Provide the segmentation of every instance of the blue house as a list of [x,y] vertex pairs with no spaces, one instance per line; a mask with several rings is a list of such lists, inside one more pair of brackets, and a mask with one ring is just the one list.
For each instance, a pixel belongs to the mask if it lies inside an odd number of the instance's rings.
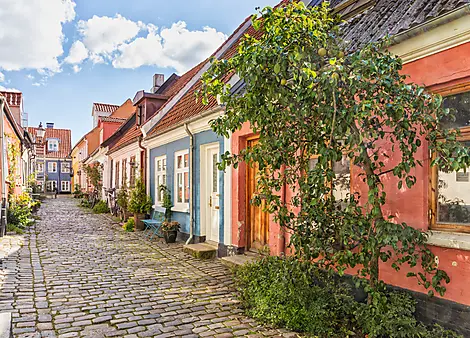
[[[38,185],[42,187],[43,191],[50,192],[57,190],[58,193],[71,193],[72,189],[71,184],[72,164],[72,160],[69,155],[71,150],[71,130],[67,129],[62,129],[54,128],[54,123],[47,123],[44,137],[40,145],[37,149],[36,166],[36,181]],[[29,131],[36,139],[38,128],[30,127]]]

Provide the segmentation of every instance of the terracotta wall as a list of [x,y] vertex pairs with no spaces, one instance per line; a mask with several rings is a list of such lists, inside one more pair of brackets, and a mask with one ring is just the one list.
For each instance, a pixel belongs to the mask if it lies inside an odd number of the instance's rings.
[[[423,162],[423,167],[416,168],[414,173],[417,178],[417,184],[411,189],[403,188],[399,190],[397,186],[397,180],[391,175],[385,177],[386,190],[388,203],[385,207],[386,214],[395,216],[397,222],[405,222],[414,227],[426,231],[430,228],[427,216],[428,210],[428,194],[430,174],[428,148],[424,145],[415,156]],[[405,65],[403,70],[404,74],[410,75],[409,81],[425,86],[434,91],[440,91],[450,86],[470,82],[470,43],[462,45]],[[470,280],[470,252],[462,250],[432,247],[432,251],[439,257],[439,268],[443,269],[450,275],[451,283],[447,285],[447,292],[444,298],[464,304],[470,305],[470,289],[467,285]],[[232,244],[238,247],[245,247],[246,189],[246,167],[243,163],[238,169],[233,169],[232,182],[233,191],[232,208]],[[407,269],[397,272],[388,265],[382,264],[381,276],[387,283],[421,292],[427,292],[424,288],[418,286],[416,280],[406,277]],[[269,243],[272,255],[279,255],[284,249],[282,245],[282,235],[278,225],[271,220],[269,230]],[[237,153],[246,146],[246,138],[254,135],[246,123],[242,129],[234,133],[232,137],[232,152]],[[352,172],[352,190],[362,192],[363,196],[366,188],[361,181],[355,180],[360,171],[355,167]],[[392,157],[389,164],[391,167],[397,159]],[[390,145],[381,145],[391,153]],[[287,191],[287,201],[292,192]]]

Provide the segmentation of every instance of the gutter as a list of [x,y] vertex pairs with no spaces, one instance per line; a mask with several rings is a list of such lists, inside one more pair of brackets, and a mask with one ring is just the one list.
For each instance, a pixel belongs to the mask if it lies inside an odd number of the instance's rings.
[[392,37],[392,42],[391,46],[398,44],[404,41],[424,33],[438,27],[461,18],[467,15],[470,15],[470,4],[467,4],[460,7],[441,16],[435,18],[404,31]]
[[3,237],[6,232],[6,222],[7,224],[6,215],[6,185],[5,158],[6,154],[4,154],[4,141],[5,143],[4,136],[4,114],[5,100],[3,96],[0,96],[0,157],[0,166],[2,175],[0,176],[1,181],[0,183],[2,188],[1,192],[0,207],[0,237]]
[[141,162],[141,166],[142,178],[143,182],[146,182],[147,174],[146,170],[147,166],[147,150],[142,144],[143,136],[142,138],[142,135],[138,137],[138,145],[141,150],[143,150],[144,154],[144,156],[140,155],[139,157],[140,157],[139,161]]
[[189,171],[190,193],[189,207],[190,219],[190,236],[186,242],[186,246],[192,242],[194,236],[194,232],[193,228],[194,226],[193,203],[194,194],[193,191],[193,158],[194,140],[194,136],[189,129],[188,124],[189,123],[185,123],[184,125],[186,133],[187,133],[190,139],[189,158]]

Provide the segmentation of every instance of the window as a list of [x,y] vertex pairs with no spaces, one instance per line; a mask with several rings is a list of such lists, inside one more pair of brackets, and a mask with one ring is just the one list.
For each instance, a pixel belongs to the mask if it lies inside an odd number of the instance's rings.
[[64,192],[70,192],[70,182],[66,181],[62,181],[61,184],[61,191]]
[[123,159],[122,162],[122,179],[121,186],[125,186],[127,183],[127,159]]
[[56,152],[58,151],[59,141],[56,139],[52,139],[48,140],[48,151],[51,152]]
[[119,188],[119,183],[120,183],[119,179],[120,167],[120,162],[116,162],[115,167],[115,188]]
[[47,192],[55,192],[57,188],[57,181],[53,180],[46,182],[46,186]]
[[62,162],[61,165],[61,173],[70,173],[71,171],[70,167],[70,163],[68,162]]
[[57,173],[57,162],[48,162],[48,172],[51,173]]
[[44,163],[40,162],[38,163],[36,163],[36,171],[39,173],[43,173],[44,171]]
[[190,196],[189,167],[189,155],[188,150],[186,150],[175,153],[175,208],[182,210],[187,210]]
[[163,201],[163,193],[164,192],[159,189],[161,185],[165,185],[167,184],[166,179],[166,156],[161,156],[163,157],[159,157],[155,158],[155,193],[156,199],[155,203],[161,205]]
[[44,183],[41,179],[40,181],[36,181],[36,185],[37,185],[38,192],[42,192],[44,191],[44,187],[43,186]]
[[[433,166],[432,171],[431,207],[430,214],[431,228],[438,230],[447,230],[465,232],[470,232],[470,170],[454,171],[445,171]],[[470,147],[470,92],[460,94],[452,95],[444,97],[443,106],[450,110],[455,119],[448,119],[441,121],[440,129],[460,129],[461,133],[461,142]]]
[[134,187],[135,186],[136,172],[137,167],[136,158],[137,157],[133,156],[130,159],[130,187]]

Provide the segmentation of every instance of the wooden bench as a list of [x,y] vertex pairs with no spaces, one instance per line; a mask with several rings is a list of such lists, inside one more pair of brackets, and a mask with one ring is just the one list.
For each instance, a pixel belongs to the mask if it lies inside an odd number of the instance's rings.
[[163,235],[160,230],[165,218],[165,209],[161,207],[157,206],[154,206],[154,208],[152,212],[151,219],[143,220],[143,224],[144,223],[146,227],[144,231],[144,233],[148,234],[150,240],[152,240],[155,235],[161,238],[163,237]]

